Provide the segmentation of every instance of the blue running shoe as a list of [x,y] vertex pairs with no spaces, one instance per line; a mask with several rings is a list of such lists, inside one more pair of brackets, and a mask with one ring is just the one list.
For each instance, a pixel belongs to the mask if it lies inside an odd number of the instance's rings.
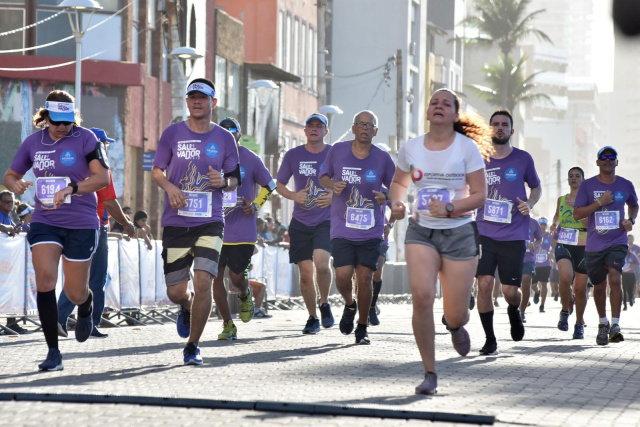
[[[177,328],[178,335],[182,338],[188,338],[190,335],[190,315],[191,315],[190,311],[186,309],[180,304],[178,315],[176,320]],[[194,294],[192,291],[192,299]]]
[[92,304],[90,312],[86,317],[77,316],[77,321],[75,327],[75,336],[77,341],[82,343],[86,341],[90,336],[93,329],[93,321],[92,316],[93,310],[93,306]]
[[328,328],[332,327],[335,323],[334,317],[332,313],[331,307],[329,303],[324,303],[319,306],[319,307],[321,314],[321,321],[322,325],[324,328]]
[[303,330],[302,331],[303,334],[316,334],[321,331],[320,330],[320,321],[312,316],[309,316],[309,317]]
[[184,361],[184,365],[203,365],[203,360],[200,354],[200,349],[193,343],[188,343],[186,347],[185,347],[183,351]]
[[47,357],[45,361],[38,365],[39,370],[44,371],[58,371],[63,370],[62,357],[60,351],[57,349],[50,348],[48,352]]

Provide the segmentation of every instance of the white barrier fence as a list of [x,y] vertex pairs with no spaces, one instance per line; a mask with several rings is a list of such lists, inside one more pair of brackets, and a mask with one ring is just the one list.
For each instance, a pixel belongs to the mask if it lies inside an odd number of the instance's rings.
[[[143,241],[134,240],[128,241],[109,238],[108,242],[109,250],[106,291],[105,292],[105,306],[118,310],[169,305],[172,304],[167,296],[161,255],[162,247],[161,241],[153,241],[152,249],[148,249]],[[37,311],[35,276],[31,260],[31,252],[24,235],[18,235],[12,238],[5,235],[0,235],[0,314],[25,315]],[[249,277],[266,282],[269,297],[290,297],[292,293],[292,266],[289,262],[288,250],[282,248],[269,246],[264,248],[257,246],[257,252],[252,259],[252,268]],[[60,264],[56,289],[57,296],[62,291],[63,277],[62,265]]]

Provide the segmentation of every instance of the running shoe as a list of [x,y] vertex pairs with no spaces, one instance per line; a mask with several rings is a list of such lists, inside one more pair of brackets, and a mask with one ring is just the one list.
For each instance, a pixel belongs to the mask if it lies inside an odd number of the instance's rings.
[[497,299],[495,299],[494,302],[494,307],[499,307],[499,304]]
[[190,335],[190,318],[191,314],[189,310],[185,309],[181,304],[179,308],[178,316],[176,320],[177,328],[178,335],[182,338],[188,338]]
[[470,350],[470,338],[468,333],[465,328],[462,326],[454,330],[448,329],[451,334],[451,338],[454,349],[462,356],[466,356]]
[[540,298],[540,291],[536,291],[534,294],[533,300],[534,304],[538,305]]
[[330,328],[335,324],[335,320],[329,303],[324,303],[319,306],[319,308],[321,315],[321,323],[324,328]]
[[240,311],[239,315],[241,320],[245,323],[251,321],[254,315],[255,307],[254,309],[253,292],[251,286],[248,286],[246,295],[244,297],[238,296],[240,303]]
[[29,330],[20,326],[19,324],[15,323],[13,325],[9,326],[8,327],[17,334],[21,335],[30,333],[29,332]]
[[598,345],[607,345],[609,342],[609,333],[610,327],[609,323],[605,324],[600,323],[598,327],[598,331],[596,341]]
[[59,337],[68,337],[68,333],[65,326],[64,327],[61,323],[57,323],[57,333]]
[[618,324],[613,324],[610,329],[609,334],[609,342],[614,343],[618,343],[624,341],[624,338],[620,331],[620,328]]
[[511,334],[513,341],[520,341],[523,339],[525,332],[524,324],[523,323],[521,313],[519,307],[513,306],[509,304],[508,309],[508,313],[509,319],[511,326]]
[[523,324],[527,322],[526,321],[525,313],[521,313],[522,322]]
[[378,307],[376,303],[375,308],[377,316],[378,315],[380,314],[380,310],[379,305]]
[[200,354],[200,350],[195,343],[188,343],[186,347],[185,347],[183,351],[184,361],[184,365],[203,365],[203,360]]
[[558,329],[562,331],[568,331],[569,327],[568,322],[570,313],[562,311],[561,310],[559,318],[559,321],[557,325]]
[[441,321],[443,325],[448,326],[445,315],[443,313]]
[[623,306],[622,310],[625,311],[627,310],[627,305],[626,304],[624,305]]
[[484,346],[480,349],[479,353],[482,355],[496,355],[498,354],[497,345],[497,341],[494,339],[486,339]]
[[569,314],[572,314],[574,310],[575,300],[575,295],[572,294],[571,297],[568,307],[569,309]]
[[376,312],[375,307],[371,307],[369,311],[369,323],[374,326],[380,325],[380,322]]
[[556,301],[557,303],[558,299],[558,295],[556,294],[554,297],[554,301]]
[[539,308],[539,312],[542,313],[546,312],[545,311],[545,309],[543,305],[542,304]]
[[101,332],[94,326],[94,327],[90,335],[90,337],[95,338],[107,338],[108,336],[109,335]]
[[357,311],[357,304],[354,299],[352,306],[345,305],[342,317],[340,321],[339,327],[342,334],[347,335],[353,331],[354,327],[354,321],[355,315]]
[[370,344],[370,340],[367,333],[367,325],[363,325],[358,323],[358,324],[355,330],[355,343],[358,344],[364,345],[368,345]]
[[237,338],[237,329],[232,320],[229,320],[225,325],[223,322],[223,330],[218,336],[218,340],[236,340]]
[[574,327],[573,339],[584,339],[584,325],[582,324],[578,324],[577,322]]
[[415,394],[433,395],[437,393],[437,374],[429,372],[425,374],[423,382],[415,388]]
[[472,310],[475,306],[475,298],[473,294],[471,294],[470,298],[469,309]]
[[309,316],[309,317],[303,330],[302,331],[303,334],[316,334],[321,331],[320,326],[320,321],[312,316]]
[[62,357],[60,352],[58,349],[50,348],[48,352],[47,357],[45,361],[38,365],[39,370],[44,371],[58,371],[63,370]]
[[254,312],[254,318],[271,318],[272,316],[267,313],[263,308],[256,308]]
[[93,322],[92,318],[93,308],[93,304],[89,313],[86,317],[77,316],[77,321],[75,327],[75,337],[78,342],[85,342],[89,337],[93,329]]

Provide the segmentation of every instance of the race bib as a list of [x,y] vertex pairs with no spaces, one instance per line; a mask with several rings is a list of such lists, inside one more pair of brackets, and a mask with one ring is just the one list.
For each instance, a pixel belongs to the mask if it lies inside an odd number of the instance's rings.
[[575,229],[561,228],[560,229],[558,236],[557,242],[563,244],[574,245],[574,246],[578,245],[579,234],[579,230]]
[[499,200],[487,199],[484,208],[483,219],[487,221],[499,223],[511,223],[511,216],[512,203],[508,201],[504,200]]
[[444,203],[450,203],[453,199],[453,191],[442,188],[432,187],[428,187],[420,190],[417,195],[417,210],[422,211],[421,213],[425,214],[429,214],[429,210],[428,206],[430,202],[432,197]]
[[546,253],[539,253],[537,254],[536,255],[536,263],[544,263],[547,261],[548,257]]
[[183,191],[183,192],[187,197],[186,202],[186,206],[178,210],[178,215],[180,216],[202,218],[208,218],[212,216],[211,206],[212,202],[212,192],[205,192]]
[[237,190],[235,190],[228,192],[224,192],[223,190],[223,208],[228,208],[235,207],[237,203]]
[[619,228],[620,218],[619,211],[595,211],[595,227],[597,231],[613,230]]
[[[38,199],[44,204],[53,204],[53,200],[56,193],[69,185],[70,181],[69,177],[41,177],[36,179],[36,191]],[[65,197],[64,203],[71,203],[71,195]]]
[[371,228],[375,225],[374,210],[372,209],[358,208],[348,207],[346,215],[346,227],[356,229],[367,230]]

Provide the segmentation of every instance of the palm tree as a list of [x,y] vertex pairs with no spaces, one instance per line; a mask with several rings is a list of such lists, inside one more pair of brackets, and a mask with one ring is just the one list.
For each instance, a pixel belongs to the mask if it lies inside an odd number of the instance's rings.
[[[536,72],[525,78],[524,75],[524,64],[527,58],[524,55],[515,65],[509,57],[506,67],[502,60],[498,63],[486,64],[483,69],[484,74],[489,87],[475,84],[469,86],[476,95],[480,98],[495,106],[513,111],[518,103],[539,101],[553,105],[553,102],[547,94],[533,92],[535,88],[533,81],[536,76],[545,71]],[[506,92],[502,91],[506,88]]]
[[[545,9],[538,10],[526,15],[527,9],[532,0],[477,0],[476,7],[479,13],[474,16],[467,17],[461,24],[478,30],[478,36],[468,37],[464,41],[469,44],[476,44],[488,46],[494,45],[498,47],[502,55],[502,63],[507,66],[513,62],[508,58],[520,40],[532,35],[544,42],[553,43],[548,35],[532,26],[533,20],[540,14],[545,12]],[[506,106],[508,102],[506,97],[509,92],[507,85],[510,83],[506,80],[498,83],[498,87],[502,86],[500,93],[502,106]],[[506,67],[503,74],[508,75],[509,71]]]

